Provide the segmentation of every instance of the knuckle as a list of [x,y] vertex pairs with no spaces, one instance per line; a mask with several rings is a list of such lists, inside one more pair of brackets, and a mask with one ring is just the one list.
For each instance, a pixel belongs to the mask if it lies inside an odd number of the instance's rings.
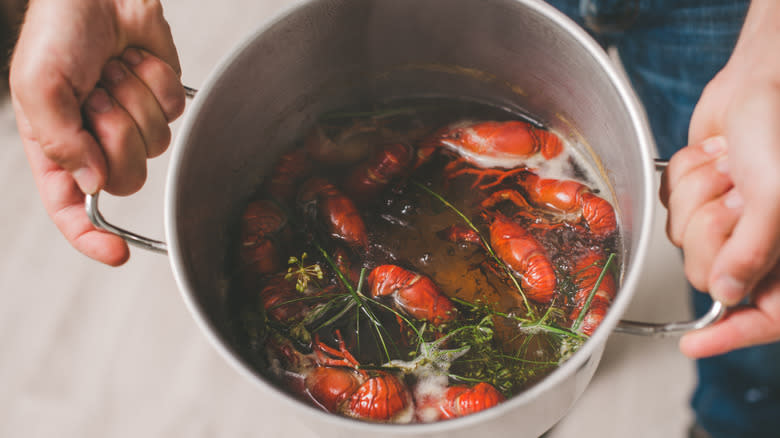
[[75,154],[71,147],[60,139],[56,139],[54,140],[41,140],[39,144],[41,149],[45,156],[67,170],[74,170],[74,164]]
[[148,60],[138,67],[143,69],[140,73],[154,95],[154,96],[166,117],[168,122],[173,121],[183,113],[185,105],[185,96],[183,87],[172,67],[160,59],[152,56],[147,56]]
[[[694,149],[689,145],[682,148],[674,154],[672,156],[669,160],[667,167],[667,171],[681,169],[685,167],[686,163],[690,161],[690,157]],[[675,173],[669,172],[673,175]]]
[[684,174],[687,173],[694,163],[695,150],[690,146],[686,146],[672,156],[667,167],[666,172],[668,175],[667,180],[671,190],[673,187]]

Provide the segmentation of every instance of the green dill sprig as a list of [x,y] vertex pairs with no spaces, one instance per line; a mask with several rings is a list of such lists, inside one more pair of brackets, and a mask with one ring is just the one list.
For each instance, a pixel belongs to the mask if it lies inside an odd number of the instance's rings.
[[323,280],[324,276],[321,267],[316,263],[305,267],[305,260],[307,257],[307,253],[303,252],[300,259],[292,255],[288,260],[288,264],[291,265],[284,277],[287,281],[295,278],[296,284],[295,288],[298,292],[303,293],[305,292],[310,281],[314,282],[313,279]]
[[526,332],[537,330],[561,336],[568,337],[580,340],[584,339],[582,335],[571,330],[545,323],[549,316],[555,312],[554,306],[550,305],[542,317],[536,320],[532,320],[511,314],[494,310],[485,305],[482,306],[454,297],[449,298],[457,303],[470,308],[475,311],[488,313],[488,314],[510,319],[519,323],[518,328]]
[[477,323],[460,327],[447,335],[456,346],[469,346],[469,351],[452,363],[453,370],[447,375],[454,380],[471,383],[478,383],[482,382],[490,384],[507,396],[516,392],[518,388],[542,371],[556,365],[558,361],[539,361],[527,359],[522,356],[507,354],[495,341],[494,315],[489,314],[482,317]]

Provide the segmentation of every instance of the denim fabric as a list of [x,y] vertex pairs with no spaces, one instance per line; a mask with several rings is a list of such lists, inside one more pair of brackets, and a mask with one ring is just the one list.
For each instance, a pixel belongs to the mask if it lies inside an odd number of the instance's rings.
[[[692,405],[702,426],[709,431],[714,438],[775,438],[780,436],[780,344],[777,343],[734,351],[727,354],[697,361],[698,384],[692,400]],[[710,307],[712,302],[708,294],[694,292],[694,307],[698,315],[704,314]]]
[[551,0],[547,1],[562,11],[581,25],[604,46],[616,46],[634,88],[646,108],[660,157],[667,158],[687,143],[688,126],[695,105],[704,87],[725,64],[736,42],[749,2],[744,0]]
[[[747,10],[749,0],[547,0],[581,25],[602,45],[616,47],[633,86],[644,104],[661,158],[668,158],[687,143],[687,131],[694,107],[704,87],[725,64],[735,44]],[[715,438],[780,438],[780,343],[736,351],[722,356],[697,361],[698,383],[691,403],[700,424]],[[693,292],[696,315],[703,315],[712,303],[707,294]]]

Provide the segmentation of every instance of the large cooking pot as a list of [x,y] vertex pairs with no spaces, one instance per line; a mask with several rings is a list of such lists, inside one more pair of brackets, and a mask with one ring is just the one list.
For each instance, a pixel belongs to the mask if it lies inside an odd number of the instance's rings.
[[[322,436],[420,436],[463,437],[486,436],[537,437],[556,423],[584,390],[599,363],[607,337],[614,329],[654,334],[695,328],[719,317],[723,307],[716,303],[707,319],[684,324],[652,325],[619,321],[634,293],[648,248],[654,204],[654,183],[650,136],[637,100],[601,48],[574,23],[541,0],[314,0],[299,2],[264,25],[220,63],[192,102],[173,148],[165,198],[165,228],[167,244],[132,234],[107,223],[99,213],[96,196],[88,197],[87,210],[94,223],[144,247],[167,253],[183,297],[199,326],[221,354],[255,385],[279,401],[279,409],[292,408]],[[460,419],[421,425],[373,424],[327,414],[302,403],[273,386],[242,360],[231,340],[226,303],[230,233],[249,195],[256,189],[275,160],[321,113],[361,101],[437,95],[472,99],[528,113],[577,144],[609,184],[622,234],[620,291],[601,326],[576,354],[541,382],[495,408]]]

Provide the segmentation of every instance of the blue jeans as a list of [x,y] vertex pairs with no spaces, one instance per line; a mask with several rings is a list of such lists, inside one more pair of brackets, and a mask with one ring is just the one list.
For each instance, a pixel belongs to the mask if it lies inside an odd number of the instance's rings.
[[[668,158],[687,143],[688,126],[695,105],[704,87],[725,64],[735,44],[747,10],[749,0],[547,0],[582,26],[602,45],[616,47],[633,86],[645,106],[660,157]],[[716,438],[759,438],[780,437],[780,342],[736,351],[720,356],[697,361],[698,383],[691,401],[698,422]],[[698,316],[704,314],[711,305],[709,295],[693,292],[694,308]]]

